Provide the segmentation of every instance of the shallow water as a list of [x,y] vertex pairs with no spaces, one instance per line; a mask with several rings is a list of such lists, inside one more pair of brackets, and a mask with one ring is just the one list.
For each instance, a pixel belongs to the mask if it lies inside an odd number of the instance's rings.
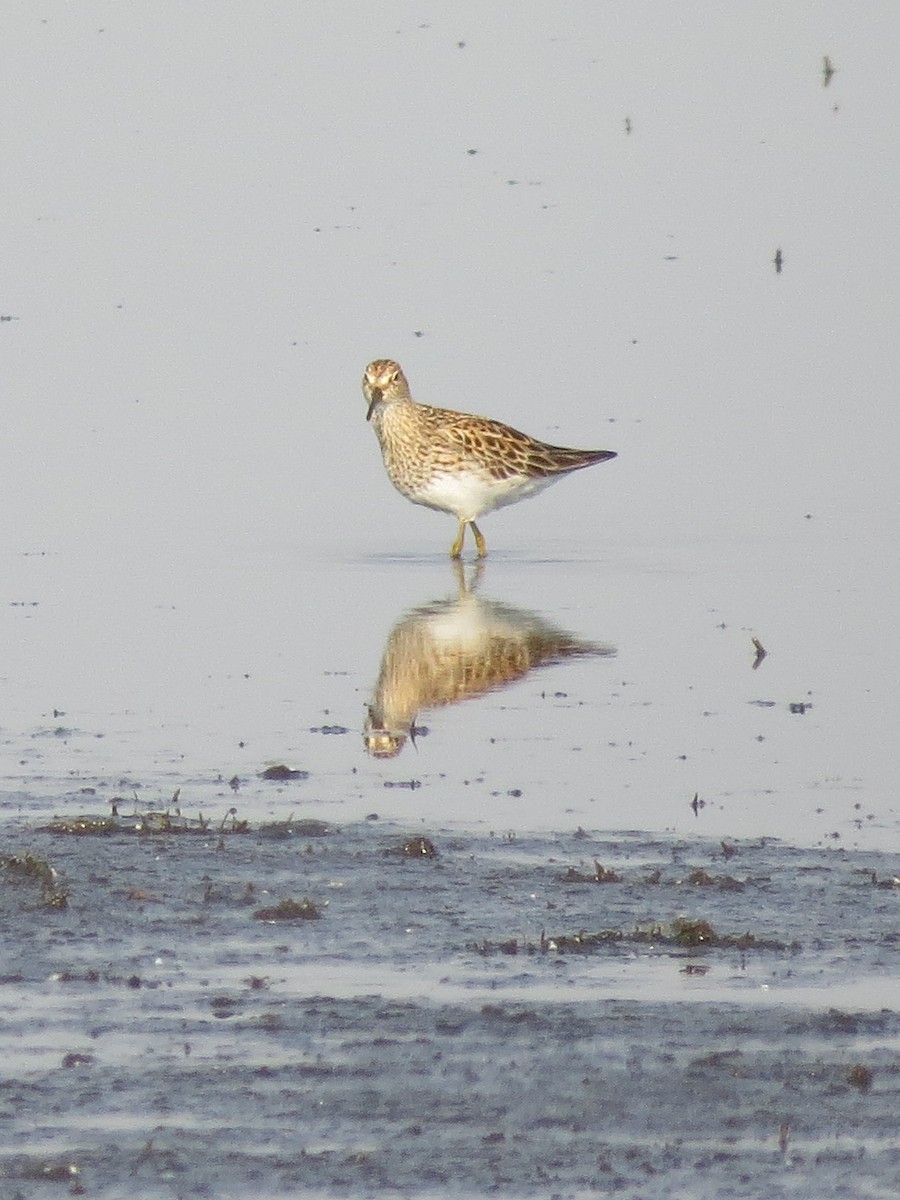
[[[12,602],[0,614],[8,642],[5,788],[23,794],[79,806],[82,789],[150,791],[153,807],[164,804],[177,787],[192,805],[223,794],[217,780],[241,779],[240,799],[262,818],[301,800],[308,814],[355,821],[374,808],[386,816],[428,820],[437,815],[503,829],[561,828],[567,823],[720,836],[773,836],[802,843],[900,849],[890,727],[896,715],[892,650],[839,580],[822,578],[833,557],[828,541],[807,525],[809,556],[786,601],[780,589],[788,546],[685,548],[678,570],[661,551],[559,561],[518,560],[500,550],[479,572],[467,566],[463,586],[450,564],[436,558],[329,560],[299,551],[235,551],[222,560],[203,552],[162,561],[121,554],[102,583],[100,560],[51,554],[10,557]],[[384,706],[384,662],[394,671],[385,719],[420,730],[392,759],[365,754],[364,734],[369,708]],[[275,795],[254,778],[265,765],[282,762],[310,773],[309,782]],[[864,569],[861,552],[845,545],[841,570]],[[769,652],[755,670],[754,635]],[[465,657],[481,663],[476,678]]]

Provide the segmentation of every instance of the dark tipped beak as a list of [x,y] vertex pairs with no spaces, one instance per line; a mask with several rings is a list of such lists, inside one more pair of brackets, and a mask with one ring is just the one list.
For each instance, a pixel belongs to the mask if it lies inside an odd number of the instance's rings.
[[380,401],[382,397],[382,393],[380,389],[372,388],[371,393],[370,400],[366,416],[367,422],[370,421],[374,408]]

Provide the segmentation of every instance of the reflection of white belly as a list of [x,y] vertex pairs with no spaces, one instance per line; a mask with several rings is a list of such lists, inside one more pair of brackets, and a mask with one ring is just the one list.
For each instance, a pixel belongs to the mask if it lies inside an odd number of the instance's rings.
[[477,473],[453,474],[436,475],[424,488],[411,497],[416,503],[436,509],[449,512],[466,521],[474,520],[483,514],[533,495],[553,483],[558,476],[530,478],[520,476],[502,480],[492,479]]

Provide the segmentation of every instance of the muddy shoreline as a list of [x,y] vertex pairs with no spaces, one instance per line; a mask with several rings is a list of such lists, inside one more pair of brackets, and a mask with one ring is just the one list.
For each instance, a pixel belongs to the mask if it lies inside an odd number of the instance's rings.
[[[900,1015],[889,1003],[898,972],[897,890],[891,855],[798,849],[776,842],[724,843],[583,830],[499,837],[432,826],[425,832],[374,820],[345,825],[219,821],[189,833],[151,822],[138,833],[133,814],[123,830],[74,833],[75,824],[6,827],[1,838],[0,906],[4,1137],[0,1173],[10,1196],[29,1196],[48,1188],[110,1199],[137,1188],[142,1196],[351,1195],[888,1196],[900,1162],[895,1115],[900,1064]],[[841,1009],[828,1000],[850,984],[868,1002]]]

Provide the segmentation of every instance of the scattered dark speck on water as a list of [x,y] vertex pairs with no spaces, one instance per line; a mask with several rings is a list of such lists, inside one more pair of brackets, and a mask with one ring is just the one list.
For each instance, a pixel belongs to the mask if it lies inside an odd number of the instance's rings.
[[873,1072],[867,1067],[858,1063],[848,1072],[848,1081],[852,1087],[856,1088],[861,1092],[867,1092],[871,1089],[873,1081]]

